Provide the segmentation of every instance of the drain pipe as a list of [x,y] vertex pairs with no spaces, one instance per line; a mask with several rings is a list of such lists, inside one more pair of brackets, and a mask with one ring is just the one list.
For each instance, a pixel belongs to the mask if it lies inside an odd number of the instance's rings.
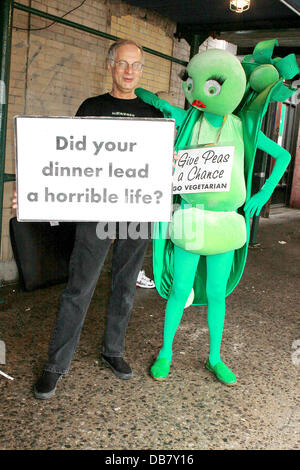
[[12,23],[13,15],[13,0],[0,0],[0,49],[1,47],[0,56],[0,243],[1,245],[2,223],[3,203],[4,183],[7,181],[13,181],[16,177],[13,175],[7,175],[4,173],[5,169],[5,159],[6,141],[7,121],[8,99],[11,52]]

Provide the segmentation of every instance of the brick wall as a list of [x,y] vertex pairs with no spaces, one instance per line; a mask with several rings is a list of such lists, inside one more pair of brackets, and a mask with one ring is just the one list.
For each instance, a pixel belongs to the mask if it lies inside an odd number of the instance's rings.
[[[184,107],[185,100],[185,96],[182,87],[182,83],[181,79],[179,75],[184,68],[181,64],[172,63],[172,67],[170,81],[170,90],[169,90],[173,97],[172,102],[175,106]],[[181,59],[187,62],[189,61],[190,51],[190,47],[188,43],[187,43],[185,39],[175,39],[173,46],[173,56]]]
[[[55,115],[70,116],[74,114],[82,101],[89,96],[100,94],[110,90],[111,82],[105,63],[106,54],[111,42],[106,39],[94,36],[57,23],[45,29],[38,29],[49,25],[51,21],[14,9],[12,47],[5,172],[15,173],[13,122],[14,115]],[[168,19],[146,10],[130,6],[117,0],[87,0],[83,6],[68,15],[67,19],[119,37],[130,37],[145,46],[188,61],[189,47],[183,40],[180,45],[173,38],[176,25]],[[160,91],[169,92],[171,88],[174,93],[175,103],[182,106],[184,102],[183,94],[171,62],[147,53],[141,86],[155,92]],[[15,183],[5,183],[0,266],[0,279],[8,280],[16,278],[17,274],[10,243],[8,230],[9,219],[16,214],[11,208],[11,199]],[[56,15],[61,16],[79,4],[78,0],[19,0],[22,4],[30,5],[34,8]]]

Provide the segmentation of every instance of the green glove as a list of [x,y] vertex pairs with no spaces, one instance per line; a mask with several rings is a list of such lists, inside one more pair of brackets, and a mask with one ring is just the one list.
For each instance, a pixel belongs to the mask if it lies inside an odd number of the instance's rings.
[[158,109],[163,113],[165,118],[171,118],[175,120],[175,124],[176,128],[181,126],[186,116],[186,111],[178,107],[173,106],[165,100],[161,99],[153,93],[145,89],[141,88],[135,89],[135,94],[141,99],[145,102]]
[[250,198],[248,202],[245,204],[244,211],[247,216],[252,217],[255,215],[258,216],[262,208],[270,198],[273,192],[284,173],[290,161],[291,157],[289,153],[275,142],[268,138],[260,131],[258,138],[258,148],[263,151],[269,154],[276,159],[274,167],[271,174],[259,192]]
[[259,215],[262,208],[270,198],[273,191],[274,190],[268,191],[264,190],[264,186],[259,192],[252,196],[250,200],[245,204],[244,210],[247,217],[253,217],[254,215],[258,216]]

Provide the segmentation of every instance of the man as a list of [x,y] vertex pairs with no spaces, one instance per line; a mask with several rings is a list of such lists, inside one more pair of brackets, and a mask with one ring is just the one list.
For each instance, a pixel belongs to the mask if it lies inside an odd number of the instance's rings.
[[[49,347],[49,356],[42,375],[34,387],[35,398],[47,399],[53,396],[58,382],[62,375],[67,373],[80,336],[85,317],[105,259],[111,244],[111,239],[99,239],[96,234],[97,222],[77,223],[75,242],[70,261],[68,284],[61,297],[57,318],[52,334]],[[123,358],[126,330],[132,308],[138,274],[141,269],[148,240],[142,239],[133,240],[129,238],[124,240],[117,237],[113,247],[112,272],[112,286],[107,311],[107,319],[102,350],[102,360],[120,379],[130,379],[133,374],[131,367],[127,364]],[[120,40],[111,46],[108,53],[107,65],[112,77],[112,92],[100,96],[89,98],[82,103],[77,112],[76,116],[88,116],[163,117],[162,113],[136,97],[134,91],[141,79],[144,60],[142,48],[132,40]]]

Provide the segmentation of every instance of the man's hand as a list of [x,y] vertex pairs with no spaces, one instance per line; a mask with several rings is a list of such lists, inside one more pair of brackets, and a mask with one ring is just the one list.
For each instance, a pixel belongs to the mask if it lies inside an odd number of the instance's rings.
[[14,194],[12,200],[12,209],[17,209],[18,206],[17,201],[17,193],[15,189]]
[[176,163],[179,159],[180,158],[177,152],[174,150],[173,155],[173,161],[174,159],[173,164],[173,169],[175,169],[176,165]]

